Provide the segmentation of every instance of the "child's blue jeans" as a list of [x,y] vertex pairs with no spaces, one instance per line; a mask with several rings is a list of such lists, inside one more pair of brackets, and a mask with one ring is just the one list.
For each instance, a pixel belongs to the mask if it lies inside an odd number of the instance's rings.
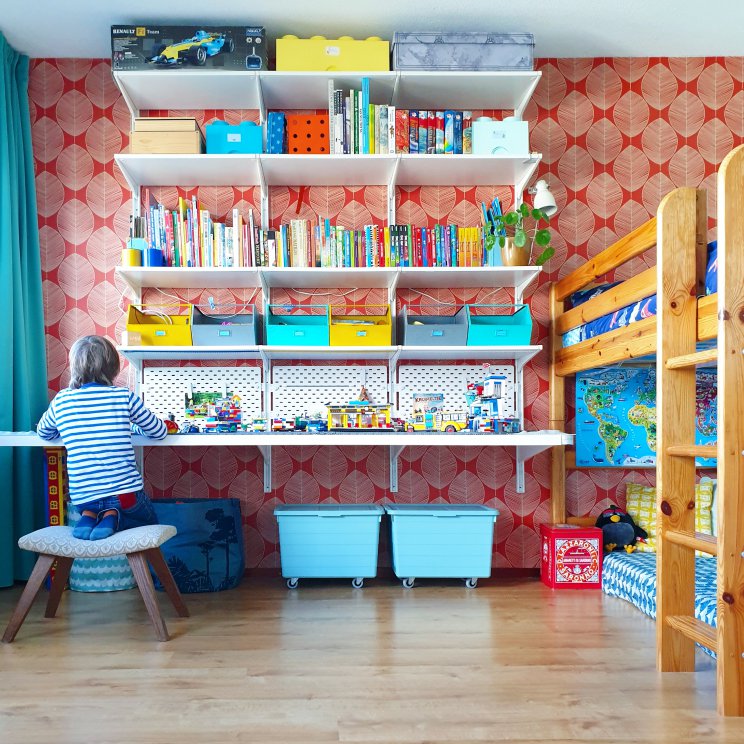
[[132,494],[126,494],[119,496],[113,496],[73,505],[81,516],[84,510],[100,514],[108,510],[115,510],[118,514],[118,531],[151,524],[158,524],[158,521],[152,504],[144,489]]

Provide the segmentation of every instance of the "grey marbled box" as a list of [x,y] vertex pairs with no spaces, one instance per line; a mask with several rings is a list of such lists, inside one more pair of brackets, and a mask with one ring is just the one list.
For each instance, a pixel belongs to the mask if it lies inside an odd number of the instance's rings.
[[527,33],[512,33],[506,34],[479,32],[455,33],[420,32],[395,32],[393,39],[393,70],[485,71],[516,70],[533,70],[534,35]]

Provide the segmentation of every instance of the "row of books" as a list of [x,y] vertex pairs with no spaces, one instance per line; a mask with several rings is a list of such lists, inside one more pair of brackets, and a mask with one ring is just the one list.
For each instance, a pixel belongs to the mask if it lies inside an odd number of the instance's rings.
[[373,104],[369,102],[369,80],[362,77],[362,90],[350,90],[347,96],[344,90],[335,88],[333,80],[329,81],[329,138],[332,154],[472,154],[472,115],[471,111],[402,109],[389,105]]
[[340,225],[332,225],[329,219],[314,221],[297,219],[274,229],[261,229],[254,223],[253,210],[249,210],[247,221],[235,208],[232,215],[232,225],[214,221],[208,210],[201,209],[196,199],[179,198],[177,210],[169,210],[160,205],[151,204],[145,212],[145,232],[149,247],[162,251],[164,265],[171,267],[408,267],[491,266],[501,264],[497,250],[484,250],[484,232],[482,228],[439,224],[427,228],[408,225],[382,226],[370,223],[360,230],[348,229]]

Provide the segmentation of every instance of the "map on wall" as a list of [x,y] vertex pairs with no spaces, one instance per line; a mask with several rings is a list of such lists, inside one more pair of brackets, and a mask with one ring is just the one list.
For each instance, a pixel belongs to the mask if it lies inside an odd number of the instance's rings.
[[[580,466],[611,467],[630,467],[638,465],[656,465],[656,372],[654,368],[632,368],[620,367],[587,372],[576,375],[576,463]],[[713,370],[697,370],[696,421],[696,444],[716,444],[717,371]],[[697,458],[697,465],[714,466],[715,460]]]

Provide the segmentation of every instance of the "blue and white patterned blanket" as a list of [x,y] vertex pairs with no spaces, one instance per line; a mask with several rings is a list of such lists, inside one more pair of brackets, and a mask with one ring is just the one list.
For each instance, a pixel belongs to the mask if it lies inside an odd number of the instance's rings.
[[[656,615],[656,554],[648,553],[636,553],[630,554],[615,552],[604,556],[602,582],[603,591],[607,594],[627,600],[643,612],[655,619]],[[711,625],[716,626],[716,559],[711,557],[696,557],[695,617]],[[715,658],[715,654],[704,647],[704,651]]]

